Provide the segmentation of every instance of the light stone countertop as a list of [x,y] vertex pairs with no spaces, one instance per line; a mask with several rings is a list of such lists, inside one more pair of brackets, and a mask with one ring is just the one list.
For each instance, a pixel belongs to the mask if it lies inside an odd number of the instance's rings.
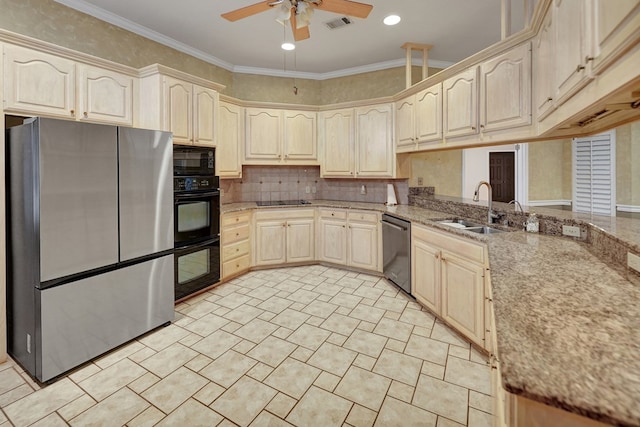
[[[496,321],[498,353],[501,362],[503,387],[510,392],[614,425],[640,426],[640,289],[589,251],[585,243],[568,238],[526,233],[521,231],[482,235],[445,226],[434,221],[456,215],[405,205],[390,207],[380,204],[317,200],[301,207],[324,207],[372,210],[393,214],[399,217],[483,242],[488,246],[494,307]],[[256,203],[238,203],[222,206],[223,213],[257,208]],[[279,206],[259,209],[283,208]]]

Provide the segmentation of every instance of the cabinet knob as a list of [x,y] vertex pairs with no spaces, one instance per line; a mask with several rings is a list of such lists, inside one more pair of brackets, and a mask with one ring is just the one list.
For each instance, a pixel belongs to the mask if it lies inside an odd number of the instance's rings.
[[477,129],[475,128],[477,127],[473,126],[472,125],[471,130],[475,130],[474,131]]
[[576,72],[579,72],[585,69],[585,66],[581,64],[579,64],[576,68]]
[[236,236],[239,236],[239,233],[237,231]]
[[548,97],[547,100],[547,102],[549,102],[553,101],[553,98],[552,97]]
[[236,252],[239,252],[239,248],[236,248]]
[[84,112],[83,115],[85,118],[88,117],[88,113],[86,112]]
[[353,172],[350,172],[350,175],[353,175]]
[[336,214],[332,213],[331,212],[331,216],[334,216]]
[[75,110],[71,109],[70,112],[71,115],[73,116],[75,114]]
[[234,219],[236,220],[237,223],[239,220],[239,218]]
[[484,125],[482,123],[480,126],[481,129],[484,129]]
[[345,225],[342,225],[343,228],[346,228]]

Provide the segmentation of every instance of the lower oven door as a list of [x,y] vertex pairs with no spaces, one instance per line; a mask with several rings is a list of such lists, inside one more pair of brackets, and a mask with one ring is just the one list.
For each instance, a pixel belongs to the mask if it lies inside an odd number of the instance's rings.
[[207,240],[219,237],[220,197],[219,191],[196,193],[179,193],[174,195],[174,223],[175,231],[174,235],[175,247],[185,246],[195,242]]
[[176,249],[174,256],[175,294],[175,300],[179,300],[220,281],[220,246],[219,239],[216,239]]

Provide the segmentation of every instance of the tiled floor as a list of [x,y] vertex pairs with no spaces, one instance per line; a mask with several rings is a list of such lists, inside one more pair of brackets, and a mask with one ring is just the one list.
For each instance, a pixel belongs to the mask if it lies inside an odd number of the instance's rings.
[[252,272],[177,306],[175,322],[112,352],[76,370],[42,390],[12,361],[0,365],[0,426],[89,426],[161,426],[357,426],[491,426],[490,370],[484,357],[385,280],[321,265]]

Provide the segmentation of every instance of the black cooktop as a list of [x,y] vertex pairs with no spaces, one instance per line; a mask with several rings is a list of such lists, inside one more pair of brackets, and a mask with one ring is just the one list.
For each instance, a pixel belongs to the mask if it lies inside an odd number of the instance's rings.
[[311,204],[311,202],[306,200],[280,200],[276,201],[258,201],[255,203],[259,206],[274,206],[295,205],[300,205]]

